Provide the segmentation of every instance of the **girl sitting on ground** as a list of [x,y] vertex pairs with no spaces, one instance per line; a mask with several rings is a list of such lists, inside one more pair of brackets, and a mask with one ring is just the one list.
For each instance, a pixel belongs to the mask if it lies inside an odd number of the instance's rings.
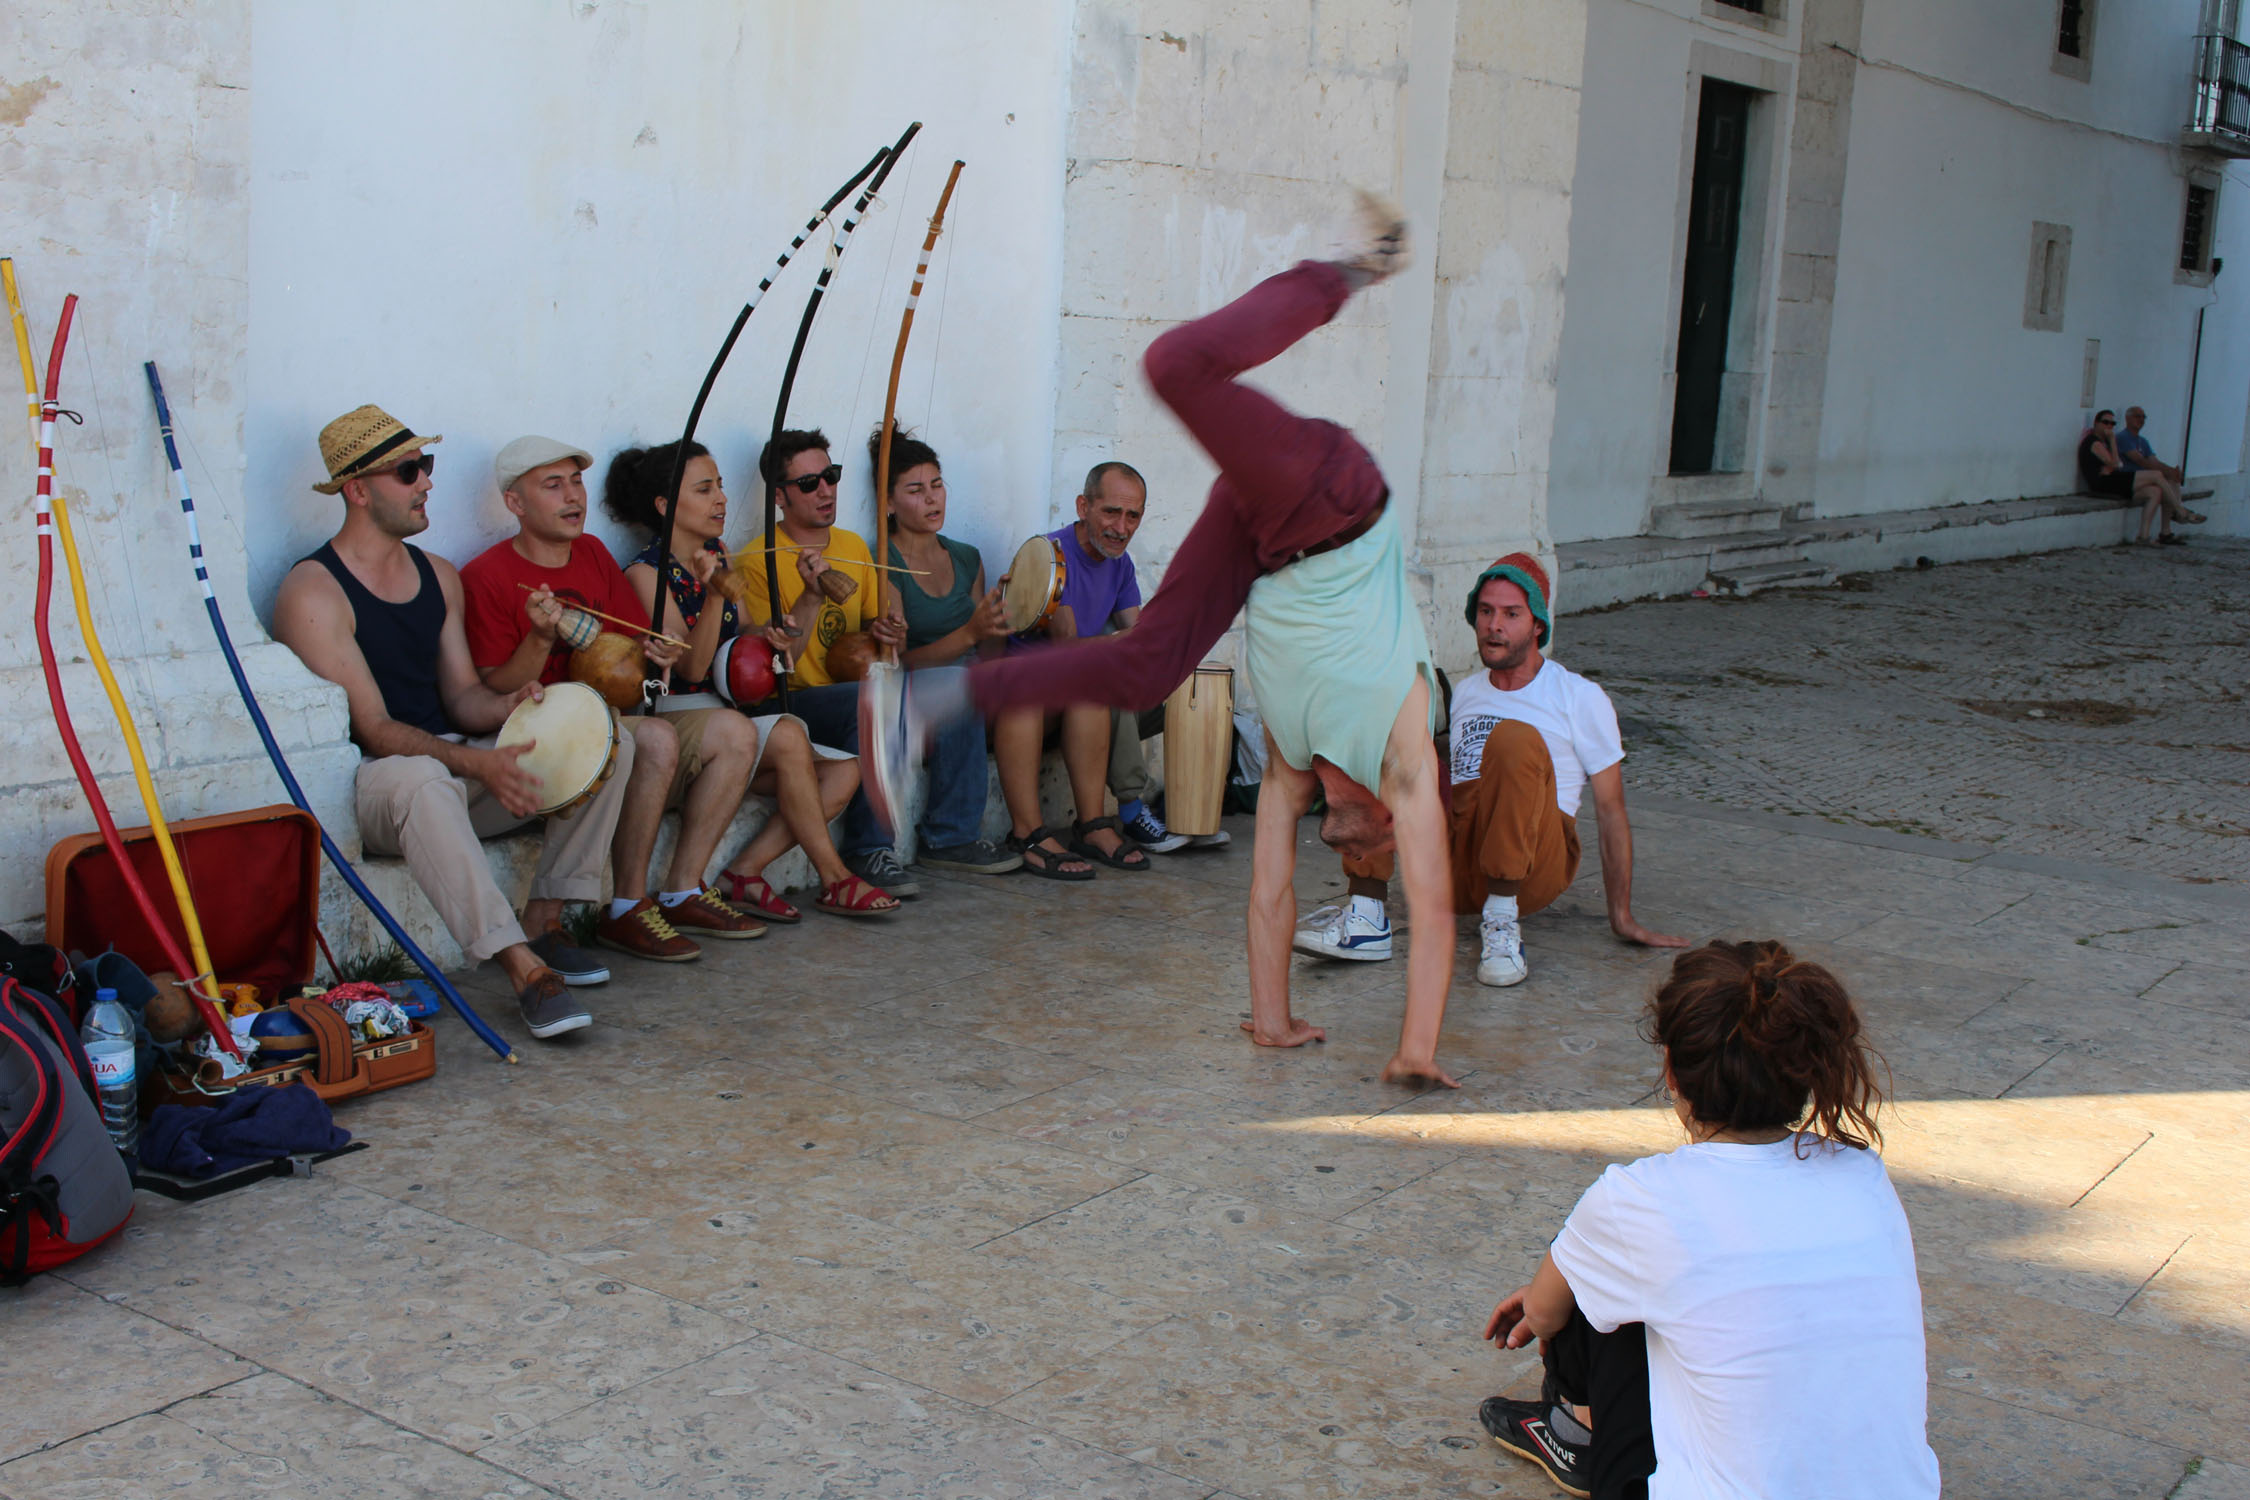
[[[697,715],[735,712],[712,698],[711,667],[720,645],[743,630],[738,581],[721,541],[728,506],[715,463],[701,444],[690,441],[669,557],[661,555],[661,535],[678,444],[623,450],[612,460],[604,480],[603,506],[611,518],[649,534],[650,542],[625,569],[627,580],[653,613],[660,570],[670,589],[670,606],[685,623],[689,650],[672,670],[673,688],[657,709],[680,728],[682,772],[691,767],[691,726]],[[802,847],[823,882],[816,909],[845,917],[888,915],[899,908],[899,900],[848,871],[835,847],[828,827],[858,788],[858,760],[812,744],[801,719],[776,713],[752,718],[757,738],[749,789],[777,804],[777,812],[717,878],[727,902],[765,923],[796,923],[802,915],[763,878],[770,863],[793,847]],[[760,649],[791,650],[791,638],[770,628]],[[716,608],[706,608],[710,593],[720,594]]]
[[1909,1225],[1880,1158],[1874,1060],[1849,995],[1831,973],[1771,942],[1713,943],[1680,956],[1651,1004],[1648,1033],[1664,1057],[1663,1080],[1689,1141],[1671,1152],[1608,1168],[1580,1199],[1531,1280],[1499,1303],[1484,1334],[1513,1350],[1539,1338],[1546,1376],[1538,1403],[1488,1398],[1479,1417],[1501,1446],[1538,1464],[1570,1494],[1600,1497],[1754,1495],[1774,1500],[1908,1500],[1939,1495],[1939,1465],[1925,1438],[1926,1379],[1922,1309]]

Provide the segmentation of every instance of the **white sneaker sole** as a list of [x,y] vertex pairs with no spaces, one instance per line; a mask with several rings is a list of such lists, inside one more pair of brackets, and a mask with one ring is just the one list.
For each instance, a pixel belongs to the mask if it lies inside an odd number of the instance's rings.
[[544,1040],[591,1026],[592,1020],[591,1015],[583,1012],[541,1026],[526,1026],[530,1033],[536,1039]]
[[1478,966],[1476,977],[1479,983],[1490,987],[1503,988],[1512,987],[1525,981],[1528,977],[1528,965],[1520,961],[1515,964],[1503,967],[1484,960]]
[[1293,951],[1313,957],[1356,962],[1386,961],[1392,957],[1391,945],[1386,943],[1378,950],[1369,945],[1347,948],[1323,944],[1315,937],[1299,934],[1292,941]]

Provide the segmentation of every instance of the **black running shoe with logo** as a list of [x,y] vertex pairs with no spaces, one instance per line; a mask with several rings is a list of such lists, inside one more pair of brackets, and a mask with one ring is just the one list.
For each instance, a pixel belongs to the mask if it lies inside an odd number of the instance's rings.
[[1517,1401],[1497,1396],[1486,1399],[1480,1406],[1479,1421],[1501,1447],[1540,1466],[1554,1484],[1572,1496],[1585,1500],[1590,1494],[1586,1446],[1564,1442],[1549,1429],[1549,1404]]

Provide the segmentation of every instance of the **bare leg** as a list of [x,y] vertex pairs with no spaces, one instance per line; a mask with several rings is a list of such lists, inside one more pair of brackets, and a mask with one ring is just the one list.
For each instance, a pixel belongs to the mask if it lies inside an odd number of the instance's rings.
[[[1047,717],[1036,707],[1004,711],[995,722],[993,736],[994,753],[1013,837],[1022,839],[1044,824],[1038,784]],[[1048,856],[1047,862],[1062,871],[1075,873],[1092,870],[1092,864],[1065,851],[1058,840],[1050,836],[1035,846]],[[1102,783],[1098,772],[1095,787]]]
[[[801,725],[787,719],[776,725],[768,741],[763,762],[752,786],[777,800],[778,812],[728,867],[731,873],[746,878],[759,877],[770,863],[793,847],[803,846],[825,887],[846,878],[850,873],[838,855],[827,828],[828,821],[847,803],[858,782],[857,762],[822,762],[817,773],[813,752]],[[841,768],[841,776],[825,772],[829,766]]]
[[[1106,811],[1106,790],[1112,715],[1107,708],[1084,706],[1067,709],[1062,716],[1061,743],[1079,822],[1088,822],[1103,817]],[[1087,835],[1088,843],[1113,857],[1124,847],[1124,839],[1113,830],[1103,829]]]
[[[511,987],[519,992],[528,987],[535,977],[546,971],[547,967],[526,945],[516,943],[494,955],[494,959],[504,971]],[[559,909],[561,903],[542,903],[534,905],[555,905]],[[526,919],[528,925],[531,913],[527,906]]]
[[653,714],[624,721],[635,740],[635,754],[612,842],[613,893],[616,899],[637,902],[645,896],[657,833],[678,761],[678,742],[673,726]]
[[1253,1019],[1242,1026],[1260,1046],[1293,1047],[1325,1039],[1325,1030],[1293,1017],[1289,993],[1290,947],[1297,915],[1293,884],[1298,821],[1310,806],[1318,783],[1310,772],[1287,764],[1268,734],[1266,775],[1257,806],[1252,882],[1246,919],[1247,953]]
[[671,862],[665,889],[669,891],[700,889],[718,843],[744,796],[751,768],[757,757],[757,725],[738,713],[718,713],[705,723],[700,744],[702,763],[683,800],[680,837]]

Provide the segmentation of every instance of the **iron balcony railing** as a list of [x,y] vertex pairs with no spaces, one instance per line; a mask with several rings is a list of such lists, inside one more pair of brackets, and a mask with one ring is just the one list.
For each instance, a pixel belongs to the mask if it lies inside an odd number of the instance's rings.
[[2236,155],[2250,155],[2250,46],[2225,35],[2207,34],[2196,38],[2195,92],[2192,118],[2186,133],[2190,142]]

